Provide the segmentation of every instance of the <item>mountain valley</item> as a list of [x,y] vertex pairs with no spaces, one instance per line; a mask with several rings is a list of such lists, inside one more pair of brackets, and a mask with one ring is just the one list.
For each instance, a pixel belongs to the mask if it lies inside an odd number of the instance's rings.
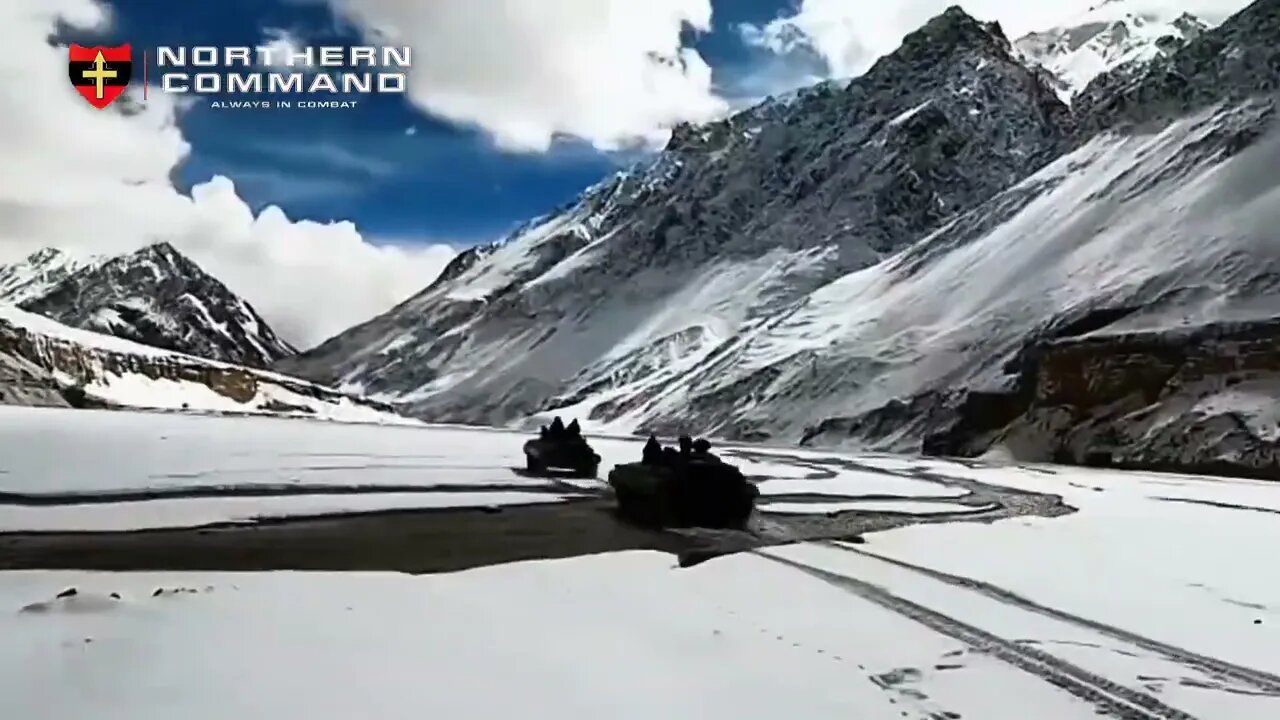
[[[586,417],[598,428],[629,432],[706,431],[729,438],[973,455],[996,449],[1024,459],[1272,473],[1277,444],[1263,401],[1275,380],[1274,309],[1280,300],[1280,250],[1274,241],[1280,185],[1270,170],[1280,158],[1280,141],[1272,134],[1279,69],[1280,1],[1260,0],[1214,28],[1190,17],[1170,17],[1171,37],[1115,2],[1094,10],[1115,31],[1050,32],[1011,43],[1000,30],[953,7],[905,39],[902,46],[849,84],[825,83],[706,126],[680,128],[657,160],[600,183],[572,205],[533,222],[497,243],[462,253],[433,285],[400,306],[276,367],[399,404],[412,414],[435,421],[516,425],[554,413]],[[1161,42],[1111,52],[1109,65],[1066,96],[1053,48],[1093,49],[1109,38],[1152,36]]]

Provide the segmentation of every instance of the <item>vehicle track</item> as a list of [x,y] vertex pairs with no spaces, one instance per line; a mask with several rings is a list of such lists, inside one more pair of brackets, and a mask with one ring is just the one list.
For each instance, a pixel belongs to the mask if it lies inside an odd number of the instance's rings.
[[760,557],[805,573],[829,584],[915,621],[937,632],[958,640],[975,649],[998,658],[1019,669],[1040,678],[1093,705],[1100,711],[1125,720],[1195,720],[1194,716],[1165,704],[1152,696],[1121,685],[1037,649],[1020,645],[895,595],[877,585],[756,550],[752,552]]
[[1108,624],[1092,620],[1041,604],[1001,587],[979,580],[947,573],[869,552],[837,542],[823,542],[824,545],[867,557],[922,574],[935,580],[976,592],[1006,604],[1018,607],[1038,614],[1085,628],[1164,656],[1168,659],[1221,680],[1232,680],[1249,685],[1269,695],[1280,697],[1280,676],[1259,669],[1238,665],[1149,638]]
[[27,507],[52,507],[70,505],[106,505],[130,502],[185,499],[272,497],[291,497],[333,495],[440,494],[459,493],[521,492],[559,494],[570,492],[586,495],[595,493],[549,477],[543,485],[509,483],[480,485],[442,484],[428,486],[404,484],[364,485],[316,484],[197,485],[79,492],[27,493],[0,491],[0,505]]
[[1280,509],[1253,506],[1200,499],[1153,496],[1153,499],[1166,502],[1198,505],[1218,508],[1280,515]]

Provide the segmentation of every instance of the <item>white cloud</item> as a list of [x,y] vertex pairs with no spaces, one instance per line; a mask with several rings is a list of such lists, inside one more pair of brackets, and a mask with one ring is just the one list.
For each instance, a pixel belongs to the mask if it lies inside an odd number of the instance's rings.
[[[258,46],[267,51],[262,64],[267,67],[284,69],[291,68],[297,71],[302,71],[313,67],[313,63],[305,62],[303,56],[306,46],[301,37],[295,33],[286,29],[278,28],[265,28],[264,33],[265,39]],[[299,62],[291,63],[294,59]]]
[[712,89],[711,69],[695,50],[682,45],[682,31],[711,29],[711,0],[370,0],[329,0],[337,11],[383,41],[414,47],[409,98],[428,112],[451,121],[481,127],[506,149],[541,152],[560,134],[584,139],[605,150],[640,142],[663,143],[673,123],[711,119],[727,109]]
[[72,90],[66,78],[66,49],[49,46],[47,39],[58,18],[79,27],[96,27],[108,19],[103,9],[89,0],[24,0],[0,3],[0,42],[7,50],[0,58],[0,96],[6,110],[0,114],[0,153],[6,166],[0,176],[0,261],[12,261],[46,245],[88,253],[128,252],[156,240],[167,240],[251,302],[289,340],[305,347],[377,314],[429,284],[455,252],[446,246],[381,247],[367,241],[350,223],[323,224],[290,220],[276,207],[255,216],[226,178],[214,178],[185,197],[172,186],[169,175],[190,149],[175,122],[179,110],[163,93],[151,92],[149,102],[133,113],[95,110]]
[[[739,29],[745,42],[780,55],[801,52],[815,53],[826,63],[830,77],[850,77],[863,73],[877,58],[894,50],[905,36],[948,7],[956,4],[956,0],[885,0],[873,3],[853,2],[846,0],[801,0],[798,11],[762,26],[744,25]],[[968,0],[960,4],[968,13],[982,20],[998,20],[1009,37],[1015,39],[1027,33],[1069,23],[1072,18],[1082,15],[1103,0],[1064,0],[1036,3],[1023,0]],[[1248,0],[1121,0],[1125,7],[1137,12],[1152,12],[1173,16],[1185,10],[1213,23],[1219,22],[1248,4]]]

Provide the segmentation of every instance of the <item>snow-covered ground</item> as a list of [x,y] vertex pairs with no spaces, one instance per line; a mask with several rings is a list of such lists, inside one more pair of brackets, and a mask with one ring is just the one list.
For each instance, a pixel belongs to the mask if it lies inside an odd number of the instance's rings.
[[[323,718],[509,717],[516,714],[555,717],[774,719],[778,717],[943,718],[1024,719],[1093,718],[1101,708],[1135,718],[1270,719],[1280,710],[1274,673],[1280,672],[1274,616],[1259,610],[1269,624],[1252,626],[1246,613],[1206,591],[1141,585],[1153,575],[1177,575],[1170,562],[1135,577],[1092,573],[1107,557],[1091,557],[1088,574],[1074,576],[1085,553],[1066,544],[1047,561],[1018,562],[1017,523],[993,533],[970,566],[1021,578],[1048,611],[1031,609],[840,549],[806,545],[723,559],[679,571],[665,555],[642,552],[500,566],[450,575],[145,573],[24,572],[0,574],[0,695],[15,717],[201,718],[293,716]],[[1054,615],[1058,605],[1094,621],[1115,624],[1139,604],[1148,611],[1124,626],[1145,635],[1131,638]],[[54,598],[67,587],[78,588],[75,598]],[[803,565],[838,574],[813,577]],[[1190,654],[1213,654],[1227,665]],[[929,554],[948,540],[929,542]],[[1253,664],[1258,674],[1232,664]]]
[[510,466],[524,467],[520,442],[492,443],[493,434],[478,431],[344,424],[264,417],[207,417],[172,414],[101,411],[52,410],[0,407],[0,427],[6,448],[19,447],[26,451],[0,455],[0,490],[19,493],[94,493],[217,486],[264,486],[333,485],[343,486],[540,485],[541,481],[523,478],[510,471]]
[[[560,478],[555,482],[523,475],[525,435],[498,430],[347,424],[265,417],[211,417],[171,414],[0,407],[0,492],[54,505],[8,507],[0,494],[0,530],[135,529],[246,521],[255,518],[397,509],[510,505],[558,501],[574,495],[574,490],[600,490],[603,482]],[[742,460],[728,450],[726,456],[760,481],[764,495],[949,497],[965,491],[921,480],[814,465],[809,458],[816,454],[755,451]],[[639,460],[641,441],[633,438],[596,438],[591,443],[602,456],[601,478],[616,464]]]
[[[22,573],[0,577],[0,696],[15,718],[95,717],[140,720],[176,715],[193,720],[239,717],[377,718],[721,718],[838,717],[895,718],[907,708],[937,706],[974,718],[1014,717],[1009,709],[1032,707],[1064,717],[1076,706],[1071,697],[990,658],[971,658],[955,671],[938,672],[928,700],[913,700],[876,677],[940,657],[960,646],[887,611],[860,604],[841,591],[754,557],[731,558],[694,572],[674,570],[670,559],[653,553],[629,553],[559,562],[521,564],[441,576],[287,574],[253,575],[83,575],[71,573]],[[22,607],[48,600],[70,584],[93,594],[21,611]],[[156,588],[185,588],[199,591],[151,597]]]
[[[1270,558],[1280,539],[1280,485],[1183,476],[1045,467],[988,466],[927,459],[754,449],[746,469],[784,483],[834,483],[827,495],[876,494],[885,488],[852,482],[875,469],[937,477],[1058,494],[1079,511],[1062,517],[923,525],[870,534],[864,546],[815,543],[770,548],[678,570],[670,555],[635,552],[512,564],[442,575],[20,572],[0,572],[0,705],[14,718],[300,717],[329,718],[501,717],[506,713],[551,717],[767,719],[782,717],[1065,719],[1098,717],[1267,720],[1280,716],[1280,584]],[[485,430],[382,428],[257,418],[193,418],[142,414],[9,410],[0,414],[4,440],[0,488],[10,492],[103,491],[200,483],[278,482],[389,485],[408,482],[473,485],[478,502],[515,502],[510,486],[529,481],[503,469],[519,458],[520,435]],[[122,526],[160,521],[350,509],[361,503],[415,501],[404,493],[156,501],[6,510],[48,512],[49,526]],[[926,514],[955,503],[921,500],[907,483],[897,499],[814,503]],[[604,438],[595,442],[608,465],[638,456],[638,441]]]
[[841,469],[834,472],[834,477],[819,477],[801,478],[783,477],[767,480],[759,484],[763,496],[803,494],[849,496],[866,495],[895,495],[905,497],[953,497],[966,494],[967,490],[925,481],[859,470]]

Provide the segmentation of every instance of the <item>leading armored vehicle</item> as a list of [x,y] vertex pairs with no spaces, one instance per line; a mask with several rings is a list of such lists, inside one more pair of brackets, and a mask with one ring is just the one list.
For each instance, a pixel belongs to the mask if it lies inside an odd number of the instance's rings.
[[621,515],[636,522],[663,527],[693,527],[743,529],[752,514],[759,491],[736,466],[726,463],[709,452],[710,443],[705,440],[694,442],[688,437],[680,438],[680,449],[663,448],[652,436],[645,447],[642,461],[615,466],[607,479],[613,488]]

